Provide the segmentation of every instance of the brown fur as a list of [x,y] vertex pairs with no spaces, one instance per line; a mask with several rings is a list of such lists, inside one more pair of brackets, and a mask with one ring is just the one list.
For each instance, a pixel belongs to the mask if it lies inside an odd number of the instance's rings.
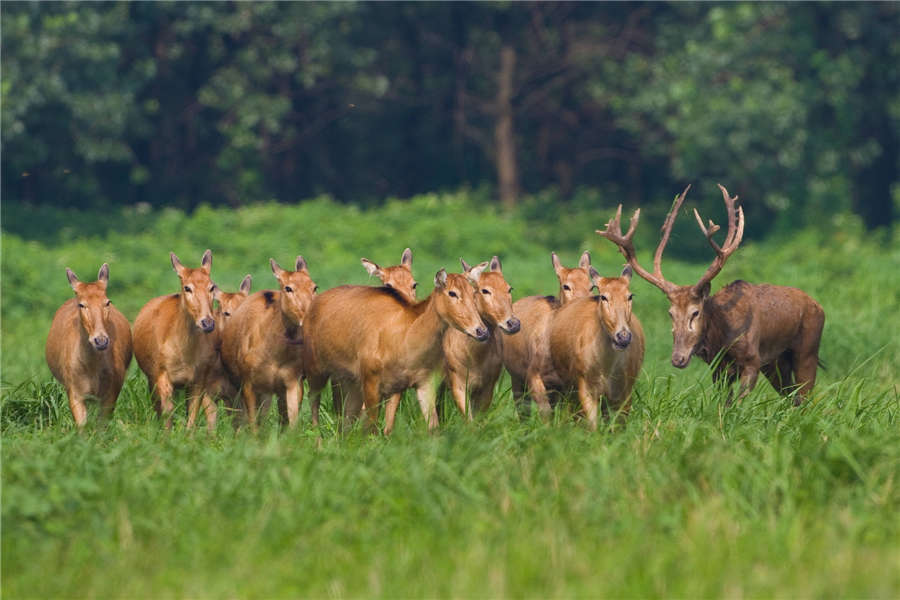
[[282,424],[296,425],[303,394],[301,379],[303,368],[301,343],[303,322],[317,287],[309,275],[305,260],[298,255],[294,271],[284,271],[270,258],[272,268],[281,288],[277,291],[263,290],[252,295],[235,311],[223,336],[222,357],[228,371],[241,388],[251,428],[256,428],[258,399],[274,394],[278,396],[278,405]]
[[65,302],[55,313],[46,342],[45,357],[52,374],[65,387],[73,417],[78,427],[83,427],[86,422],[85,398],[90,396],[99,399],[101,407],[101,419],[106,419],[112,414],[132,356],[132,336],[129,322],[111,303],[106,294],[109,266],[104,263],[99,272],[97,282],[81,283],[71,270],[67,268],[67,275],[76,297]]
[[[364,403],[369,429],[373,429],[380,400],[411,387],[416,388],[420,407],[429,429],[436,427],[434,372],[440,367],[442,360],[441,342],[446,328],[451,326],[485,340],[487,331],[478,315],[471,286],[461,274],[446,274],[443,269],[435,276],[435,291],[425,300],[416,304],[410,304],[388,289],[362,286],[342,286],[327,291],[315,298],[307,318],[305,353],[310,385],[313,425],[318,426],[319,393],[329,378],[340,383],[349,395],[346,418],[355,418]],[[386,431],[391,432],[394,414],[386,414]]]
[[632,388],[642,366],[645,347],[644,335],[640,322],[631,311],[631,294],[629,288],[632,268],[626,267],[621,277],[615,278],[594,277],[594,282],[598,289],[598,296],[575,299],[559,309],[552,317],[549,329],[550,351],[554,368],[565,387],[577,389],[582,410],[592,429],[597,428],[597,414],[601,396],[605,397],[608,407],[604,405],[604,411],[618,411],[623,415],[628,415]]
[[673,366],[685,368],[694,354],[709,364],[723,351],[722,359],[712,375],[716,381],[725,376],[727,383],[740,378],[740,397],[746,395],[755,385],[761,371],[780,394],[787,394],[796,389],[795,404],[801,404],[815,384],[818,362],[818,351],[825,318],[824,311],[816,301],[797,288],[764,284],[754,285],[738,280],[708,298],[708,286],[698,291],[692,286],[682,286],[667,294],[673,323]]
[[173,408],[172,395],[176,389],[187,388],[189,403],[187,428],[192,428],[197,417],[198,409],[202,405],[206,414],[208,430],[214,430],[216,421],[216,405],[212,397],[221,386],[221,379],[224,375],[216,346],[217,342],[212,306],[214,285],[210,278],[212,256],[208,249],[202,259],[201,267],[194,269],[183,267],[175,254],[169,254],[181,284],[181,291],[177,294],[158,297],[151,300],[141,309],[134,323],[134,353],[140,367],[147,377],[158,415],[165,418],[166,427],[171,428]]
[[[520,331],[521,323],[513,313],[511,288],[504,278],[499,258],[494,256],[490,262],[485,262],[473,267],[461,261],[466,276],[475,287],[476,306],[481,317],[488,329],[491,338],[484,342],[480,342],[456,329],[448,329],[444,335],[443,350],[445,361],[445,379],[459,410],[471,420],[473,412],[485,411],[491,404],[494,388],[502,368],[502,354],[500,337],[497,333],[498,329],[506,334],[515,334]],[[489,265],[491,271],[484,271]]]
[[513,304],[513,310],[521,322],[521,333],[502,339],[502,360],[511,377],[513,395],[521,413],[527,412],[530,407],[524,395],[527,388],[544,418],[548,417],[551,411],[548,390],[559,389],[562,383],[552,366],[549,344],[549,326],[552,315],[562,306],[575,299],[589,296],[593,284],[590,273],[590,255],[584,251],[577,268],[569,269],[562,266],[556,254],[552,254],[552,261],[560,286],[558,299],[553,297],[533,296],[520,299]]

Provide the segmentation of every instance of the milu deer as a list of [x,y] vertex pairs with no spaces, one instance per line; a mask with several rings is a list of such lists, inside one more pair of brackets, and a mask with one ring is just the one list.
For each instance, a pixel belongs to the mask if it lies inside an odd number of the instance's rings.
[[553,366],[564,387],[576,389],[584,415],[593,431],[597,428],[598,407],[602,396],[607,402],[602,406],[605,416],[614,410],[626,417],[628,413],[632,388],[642,366],[645,347],[644,335],[640,322],[632,312],[632,294],[629,288],[632,271],[630,264],[624,268],[620,277],[611,278],[601,277],[592,268],[592,278],[599,295],[578,298],[561,307],[553,314],[549,328],[549,343]]
[[562,266],[557,255],[552,253],[552,263],[559,282],[559,296],[532,296],[520,299],[513,304],[513,311],[520,320],[522,330],[517,335],[502,338],[502,360],[511,377],[512,391],[519,411],[523,414],[528,412],[530,405],[524,396],[527,387],[543,418],[547,418],[551,411],[548,390],[559,389],[562,383],[554,371],[551,360],[548,333],[549,322],[554,312],[574,299],[589,296],[593,286],[589,254],[586,250],[582,255],[576,268],[569,269]]
[[223,337],[222,354],[223,362],[235,385],[240,385],[251,429],[256,429],[258,406],[273,394],[277,395],[281,422],[292,427],[297,424],[303,393],[301,378],[303,369],[302,345],[304,320],[317,288],[309,274],[306,260],[301,256],[297,256],[293,272],[282,269],[274,259],[270,259],[270,266],[279,284],[279,290],[262,290],[249,297],[233,314]]
[[216,322],[219,335],[221,337],[233,314],[237,309],[248,297],[250,293],[252,284],[252,276],[248,273],[241,282],[238,291],[233,293],[222,291],[217,285],[214,294],[214,299],[218,304],[214,312],[214,318]]
[[[355,418],[364,403],[368,429],[373,431],[381,399],[409,388],[416,388],[418,401],[429,430],[437,426],[434,373],[442,366],[442,338],[448,327],[454,327],[479,340],[486,340],[489,334],[477,311],[472,286],[463,275],[446,273],[442,268],[435,276],[435,289],[427,299],[415,304],[409,303],[404,296],[390,287],[342,286],[327,291],[316,297],[308,314],[305,327],[305,358],[310,390],[313,426],[317,426],[321,390],[329,378],[339,383],[348,394],[346,420]],[[393,427],[394,414],[386,413],[385,433],[389,434]]]
[[97,282],[82,283],[71,269],[66,268],[67,279],[76,297],[68,300],[57,310],[52,321],[45,349],[45,357],[52,374],[65,387],[74,420],[79,428],[84,426],[87,418],[85,399],[92,396],[100,401],[101,420],[108,418],[113,411],[132,356],[132,336],[129,322],[111,303],[106,293],[110,268],[105,262],[99,270]]
[[669,300],[673,335],[672,365],[681,369],[686,368],[694,354],[709,364],[721,356],[713,371],[714,381],[723,378],[730,384],[740,378],[740,400],[755,386],[760,370],[778,392],[785,395],[796,389],[794,403],[799,405],[808,395],[815,383],[818,360],[818,351],[825,320],[824,311],[816,301],[797,288],[762,284],[754,285],[737,279],[710,297],[711,280],[720,272],[728,258],[737,248],[743,236],[744,218],[742,207],[735,208],[737,197],[730,197],[725,187],[719,185],[727,209],[728,231],[721,247],[712,237],[720,228],[710,220],[707,228],[695,208],[694,214],[702,232],[717,256],[695,285],[678,286],[666,280],[661,273],[661,259],[678,212],[689,189],[690,184],[676,199],[663,225],[661,239],[655,253],[653,273],[648,272],[638,264],[632,240],[641,210],[636,210],[625,235],[620,231],[621,205],[605,230],[596,232],[615,243],[633,268],[640,276],[663,291]]
[[443,348],[445,363],[445,380],[459,410],[471,420],[474,412],[482,412],[490,406],[495,385],[502,369],[502,354],[499,330],[505,334],[517,334],[521,327],[520,321],[514,314],[510,287],[504,277],[500,260],[495,255],[491,260],[472,267],[461,259],[464,274],[474,287],[477,309],[489,332],[489,339],[484,342],[478,341],[456,329],[448,329],[444,335]]
[[216,287],[210,278],[212,255],[209,249],[202,256],[200,268],[185,268],[174,253],[170,253],[170,259],[181,285],[181,292],[151,299],[139,312],[134,325],[134,355],[147,378],[158,416],[165,417],[166,428],[171,428],[174,408],[172,397],[175,389],[186,388],[189,401],[187,428],[193,428],[201,404],[206,414],[207,426],[211,432],[215,428],[217,408],[213,398],[216,391],[221,388],[221,379],[224,375],[217,347],[218,337],[214,333],[216,324],[213,314],[213,298]]

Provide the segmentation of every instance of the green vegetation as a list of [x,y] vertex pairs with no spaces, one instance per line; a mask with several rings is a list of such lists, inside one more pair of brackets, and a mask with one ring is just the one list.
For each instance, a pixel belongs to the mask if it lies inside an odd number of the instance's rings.
[[[446,406],[438,434],[428,435],[413,399],[405,399],[390,440],[353,431],[341,436],[327,418],[320,432],[310,430],[307,404],[299,431],[280,431],[271,414],[258,435],[233,431],[226,416],[214,436],[183,431],[183,409],[173,433],[162,432],[150,405],[145,380],[134,364],[110,426],[76,433],[63,391],[43,365],[43,343],[55,308],[71,295],[63,268],[91,280],[102,262],[110,262],[110,297],[130,319],[149,297],[173,291],[177,281],[167,258],[171,249],[187,264],[196,263],[205,248],[213,248],[213,277],[226,291],[235,289],[244,273],[253,273],[255,291],[274,285],[266,259],[288,260],[302,252],[319,287],[369,282],[358,258],[394,265],[406,245],[414,249],[414,271],[425,294],[435,270],[500,255],[515,297],[556,291],[548,252],[555,249],[568,265],[586,248],[601,273],[616,273],[622,261],[612,245],[592,232],[608,220],[618,199],[578,203],[542,221],[527,205],[513,214],[495,214],[477,193],[423,196],[365,211],[321,199],[294,206],[267,204],[233,210],[202,207],[189,216],[173,210],[98,215],[17,208],[16,232],[2,237],[2,591],[5,598],[65,597],[654,596],[783,596],[896,597],[900,592],[900,343],[900,239],[864,235],[858,219],[839,215],[829,226],[746,244],[730,260],[713,290],[736,278],[799,286],[820,301],[828,315],[821,353],[824,363],[813,402],[795,410],[764,382],[741,404],[727,408],[700,360],[682,373],[668,365],[671,343],[663,294],[636,277],[635,308],[648,334],[647,356],[629,421],[617,431],[588,432],[563,405],[550,424],[516,418],[505,376],[489,413],[471,425]],[[678,283],[697,279],[710,257],[688,214],[682,216],[664,260],[666,277]],[[640,259],[649,263],[660,220],[650,212],[638,230]],[[720,222],[721,210],[706,215]]]

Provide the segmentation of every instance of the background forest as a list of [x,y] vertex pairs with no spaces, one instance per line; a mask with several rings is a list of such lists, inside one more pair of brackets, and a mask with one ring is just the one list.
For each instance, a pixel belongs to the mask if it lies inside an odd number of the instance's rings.
[[[687,181],[719,180],[755,207],[748,214],[750,234],[827,222],[834,213],[856,212],[869,228],[890,225],[897,218],[900,123],[900,6],[896,3],[440,3],[172,2],[36,3],[4,2],[2,24],[3,213],[29,206],[104,207],[142,203],[191,209],[203,203],[235,206],[272,199],[292,203],[320,195],[363,206],[432,191],[488,186],[497,201],[512,207],[529,195],[539,195],[541,204],[575,202],[586,187],[631,205],[666,205]],[[39,224],[13,217],[3,227],[18,230]]]

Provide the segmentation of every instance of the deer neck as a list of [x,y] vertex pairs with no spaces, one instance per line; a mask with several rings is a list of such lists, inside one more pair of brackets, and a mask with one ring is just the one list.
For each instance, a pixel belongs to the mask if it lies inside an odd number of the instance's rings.
[[440,362],[442,355],[442,342],[444,333],[449,325],[438,314],[434,299],[434,293],[416,307],[421,310],[407,330],[405,337],[405,346],[406,354],[410,361],[419,364],[435,365]]

